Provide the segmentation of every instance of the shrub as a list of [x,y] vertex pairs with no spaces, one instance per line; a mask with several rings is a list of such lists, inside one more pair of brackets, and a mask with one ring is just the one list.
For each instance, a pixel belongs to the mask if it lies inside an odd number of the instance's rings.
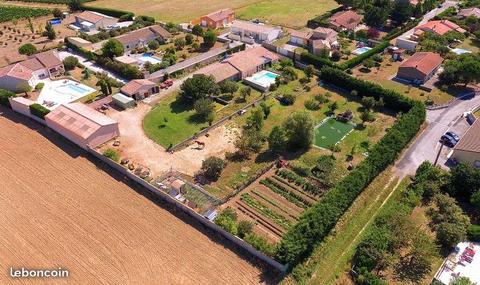
[[38,103],[36,103],[29,106],[29,107],[31,114],[41,119],[45,119],[43,118],[51,111]]
[[37,51],[36,47],[32,44],[30,42],[19,47],[18,52],[21,54],[30,56],[37,52]]
[[305,108],[309,110],[314,111],[319,110],[321,106],[320,105],[317,101],[313,99],[308,99],[304,104]]
[[324,66],[336,67],[336,64],[331,61],[328,59],[321,57],[319,57],[307,52],[305,52],[301,54],[301,61],[308,64],[311,64],[317,68],[320,68]]
[[0,105],[2,105],[10,108],[11,107],[9,102],[9,98],[11,98],[15,97],[15,93],[8,91],[9,90],[0,89]]
[[469,240],[472,241],[476,242],[480,242],[480,225],[473,225],[473,224],[469,226],[467,230],[467,235]]
[[37,84],[36,83],[35,90],[39,90],[43,89],[44,85],[44,84],[45,83],[41,82]]
[[287,93],[282,96],[281,101],[284,105],[293,105],[295,101],[296,98],[295,95],[294,95],[290,93]]
[[237,235],[237,226],[236,222],[237,220],[237,216],[236,211],[229,207],[227,207],[218,214],[214,221],[215,223],[216,224],[226,231],[234,235]]
[[79,63],[78,59],[74,56],[67,56],[63,61],[64,66],[66,71],[69,71],[75,69],[75,68],[78,64]]
[[202,162],[202,164],[201,171],[202,169],[204,175],[209,178],[212,179],[218,179],[221,173],[225,166],[225,162],[221,159],[217,157],[211,156]]
[[244,238],[248,235],[252,233],[253,229],[253,223],[249,221],[241,221],[238,223],[237,230],[238,236],[243,239]]
[[110,148],[107,148],[103,153],[104,156],[116,162],[118,162],[120,160],[120,156],[118,152],[114,149]]
[[245,237],[245,241],[252,245],[253,247],[269,256],[274,256],[275,254],[275,246],[267,241],[266,239],[257,235],[253,233],[251,233]]

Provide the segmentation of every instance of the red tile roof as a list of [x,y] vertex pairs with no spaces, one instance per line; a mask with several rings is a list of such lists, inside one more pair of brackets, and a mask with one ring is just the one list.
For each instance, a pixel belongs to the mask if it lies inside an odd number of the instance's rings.
[[33,72],[43,69],[49,69],[63,64],[54,51],[48,51],[32,55],[30,58],[24,61],[7,66],[0,69],[0,77],[8,75],[9,76],[25,80],[29,80],[32,76]]
[[239,72],[239,71],[230,64],[226,62],[220,62],[209,65],[208,65],[196,71],[194,74],[199,74],[212,75],[217,83],[233,77],[240,73]]
[[234,14],[234,12],[232,9],[228,8],[227,9],[223,9],[218,11],[216,11],[205,16],[206,17],[210,18],[212,21],[217,22],[222,21],[225,19],[226,19]]
[[29,81],[32,76],[33,70],[32,70],[25,66],[19,63],[18,63],[0,68],[0,77],[2,77],[7,76],[24,80]]
[[399,69],[404,69],[411,68],[418,71],[425,76],[429,74],[439,66],[443,62],[443,58],[438,54],[431,52],[417,52],[400,65]]
[[338,12],[331,16],[329,20],[331,24],[337,27],[344,28],[349,30],[353,30],[354,29],[358,26],[361,21],[363,17],[354,11],[352,10],[348,10],[346,11],[342,11]]
[[462,33],[466,31],[456,24],[448,20],[437,20],[435,21],[430,21],[422,25],[416,27],[415,30],[416,31],[420,30],[425,31],[430,31],[439,35],[442,35],[450,31],[456,31]]
[[473,16],[479,18],[480,18],[480,8],[474,7],[470,8],[462,9],[458,12],[458,15],[464,17]]
[[470,127],[464,135],[462,136],[460,140],[455,147],[454,150],[458,150],[470,152],[480,153],[480,119],[477,119]]
[[140,89],[145,87],[150,88],[151,88],[157,85],[153,82],[146,79],[134,79],[136,80],[132,80],[125,85],[121,88],[121,92],[123,93],[131,96],[139,91]]
[[263,47],[259,46],[260,47],[251,48],[241,52],[235,54],[231,57],[225,60],[238,70],[243,73],[247,72],[263,64],[267,61],[277,61],[279,58],[279,56],[272,52],[271,52]]

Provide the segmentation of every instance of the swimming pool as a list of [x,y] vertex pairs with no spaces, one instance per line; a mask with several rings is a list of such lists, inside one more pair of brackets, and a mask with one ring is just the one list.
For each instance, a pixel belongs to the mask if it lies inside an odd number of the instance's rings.
[[159,58],[154,56],[153,54],[149,53],[143,53],[139,58],[140,61],[144,63],[147,62],[149,62],[153,64],[161,63],[163,61]]
[[246,83],[251,85],[262,91],[265,91],[269,89],[270,85],[274,84],[276,79],[279,75],[275,73],[268,71],[264,70],[257,73],[250,77],[245,78],[244,80]]
[[66,80],[49,80],[41,81],[45,84],[38,97],[37,102],[42,105],[51,110],[55,109],[57,107],[61,104],[67,104],[78,100],[97,91],[97,90],[86,85],[68,79]]
[[358,48],[351,52],[354,53],[352,54],[358,55],[362,54],[370,50],[372,48],[368,47],[360,47],[362,48]]

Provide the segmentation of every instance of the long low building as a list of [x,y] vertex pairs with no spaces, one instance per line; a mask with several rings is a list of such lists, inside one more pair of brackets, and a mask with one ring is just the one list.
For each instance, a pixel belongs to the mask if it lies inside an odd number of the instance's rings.
[[93,148],[110,140],[116,137],[120,134],[117,122],[97,111],[81,103],[73,103],[60,106],[45,116],[45,120],[48,127],[49,127],[71,141],[84,149]]
[[437,71],[443,62],[443,58],[438,54],[430,52],[417,52],[400,65],[397,74],[397,78],[417,84],[422,84],[429,80]]
[[269,65],[279,60],[279,56],[276,54],[262,47],[256,47],[254,48],[250,48],[234,54],[221,62],[210,65],[196,71],[195,74],[205,74],[214,76],[217,82],[221,82],[227,80],[241,80],[254,74],[264,69]]

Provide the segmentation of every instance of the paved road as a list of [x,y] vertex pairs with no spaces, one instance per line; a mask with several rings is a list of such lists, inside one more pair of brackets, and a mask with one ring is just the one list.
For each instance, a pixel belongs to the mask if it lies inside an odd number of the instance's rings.
[[61,51],[59,52],[59,57],[63,60],[67,57],[69,56],[73,56],[77,58],[82,65],[95,72],[106,73],[108,74],[108,76],[121,82],[125,84],[129,81],[117,75],[106,70],[92,61],[88,61],[85,57],[77,53],[65,51]]
[[[455,6],[456,6],[460,3],[456,1],[447,0],[441,5],[443,6],[439,8],[435,8],[424,15],[423,19],[420,21],[418,25],[422,25],[426,23],[437,15],[441,13],[450,7]],[[398,38],[409,38],[414,32],[415,27],[414,29],[413,27],[412,29],[399,36]]]
[[[395,164],[396,172],[402,177],[406,175],[413,175],[418,167],[423,161],[427,160],[433,163],[441,146],[439,139],[445,132],[451,130],[457,132],[460,136],[467,130],[468,125],[463,117],[464,112],[470,111],[480,105],[480,91],[477,91],[477,96],[469,96],[465,98],[454,101],[448,108],[436,110],[427,111],[427,121],[428,125],[425,129],[407,150],[403,157]],[[443,149],[438,164],[445,168],[446,156],[451,150],[447,147],[443,147]]]

